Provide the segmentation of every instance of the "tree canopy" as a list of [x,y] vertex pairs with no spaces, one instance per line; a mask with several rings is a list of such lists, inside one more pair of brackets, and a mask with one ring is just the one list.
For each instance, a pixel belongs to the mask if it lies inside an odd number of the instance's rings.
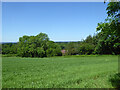
[[95,50],[97,52],[95,53],[104,54],[120,54],[120,50],[119,52],[120,48],[120,12],[119,14],[120,8],[120,2],[109,2],[107,9],[106,8],[108,16],[106,20],[105,21],[105,22],[98,23],[97,31],[101,31],[99,32],[100,38],[100,39],[97,46]]
[[24,36],[19,38],[18,49],[18,55],[24,57],[41,57],[52,56],[61,55],[60,51],[60,47],[54,43],[55,42],[49,40],[48,35],[44,33],[41,33],[35,36]]

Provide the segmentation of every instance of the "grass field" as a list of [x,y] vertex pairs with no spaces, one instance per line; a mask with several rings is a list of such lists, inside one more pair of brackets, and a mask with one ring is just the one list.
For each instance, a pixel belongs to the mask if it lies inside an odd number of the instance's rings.
[[10,57],[3,57],[2,60],[2,87],[5,88],[113,88],[112,83],[111,85],[110,79],[114,74],[118,73],[118,56],[112,56],[106,55],[108,56],[85,56],[83,57],[79,56],[61,57],[41,58],[30,58]]

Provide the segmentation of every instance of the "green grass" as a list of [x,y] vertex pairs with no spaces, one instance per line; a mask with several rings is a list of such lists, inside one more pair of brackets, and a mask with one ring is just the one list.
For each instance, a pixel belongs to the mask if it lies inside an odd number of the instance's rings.
[[10,57],[3,57],[2,60],[2,83],[2,87],[5,88],[113,88],[113,87],[109,79],[111,78],[111,76],[117,73],[118,73],[118,56],[106,55],[108,56],[103,55],[105,56],[81,56],[61,57],[41,58],[30,58]]

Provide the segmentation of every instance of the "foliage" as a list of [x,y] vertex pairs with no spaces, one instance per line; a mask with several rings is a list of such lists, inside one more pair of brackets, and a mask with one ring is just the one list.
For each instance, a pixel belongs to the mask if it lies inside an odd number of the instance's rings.
[[2,44],[2,54],[17,54],[17,44],[15,43],[4,43],[6,44]]
[[90,34],[89,37],[88,35],[84,41],[86,43],[93,43],[93,38]]
[[120,88],[120,73],[119,73],[112,75],[109,80],[113,86],[114,87],[118,89]]
[[2,54],[2,44],[0,44],[0,54]]
[[66,47],[67,55],[76,55],[77,53],[77,44],[73,42],[69,42]]
[[18,55],[24,57],[40,57],[55,56],[60,55],[60,47],[53,42],[54,41],[49,41],[49,39],[47,35],[48,34],[42,33],[41,33],[36,36],[24,36],[19,38],[18,48],[19,46],[18,51]]
[[51,41],[47,43],[47,45],[48,49],[47,49],[46,53],[48,57],[55,56],[61,56],[62,55],[60,46],[55,43]]
[[[6,44],[4,45],[3,43],[3,48],[1,49],[3,49],[2,53],[5,54],[10,54],[6,56],[9,56],[11,54],[15,54],[17,53],[18,56],[25,57],[47,57],[56,56],[60,56],[62,55],[61,50],[66,50],[65,56],[66,55],[76,55],[81,54],[79,55],[84,54],[92,54],[94,50],[93,50],[95,46],[97,43],[97,36],[93,36],[93,38],[91,35],[87,37],[84,41],[72,42],[56,42],[50,41],[47,35],[45,35],[39,34],[39,38],[37,34],[37,36],[28,36],[24,35],[24,36],[19,38],[19,42],[14,45],[15,44]],[[11,53],[10,50],[14,50],[16,51],[15,53],[13,52]],[[47,39],[44,39],[45,37]],[[43,37],[44,35],[44,38]],[[40,38],[41,37],[43,38]]]
[[87,43],[83,43],[83,45],[82,43],[78,49],[80,55],[87,54],[88,55],[93,54],[94,48],[95,46],[92,44]]
[[120,7],[120,2],[110,2],[108,5],[107,10],[106,8],[108,16],[106,20],[106,22],[102,23],[103,22],[99,23],[98,24],[97,31],[101,31],[99,33],[100,35],[98,43],[96,47],[95,52],[99,54],[120,54],[120,15],[119,11]]

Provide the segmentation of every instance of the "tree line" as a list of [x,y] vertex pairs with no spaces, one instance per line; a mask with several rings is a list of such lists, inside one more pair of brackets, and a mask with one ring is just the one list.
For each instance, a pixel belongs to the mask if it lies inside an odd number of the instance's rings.
[[62,54],[61,50],[66,50],[66,53],[63,55],[80,55],[84,54],[88,55],[93,54],[114,54],[112,55],[120,54],[120,12],[119,14],[120,8],[120,2],[109,2],[106,10],[108,15],[104,22],[102,22],[98,23],[98,25],[96,29],[97,33],[96,35],[92,36],[90,35],[84,40],[76,42],[56,42],[50,41],[48,35],[44,33],[41,33],[35,36],[28,36],[24,35],[24,36],[19,38],[19,42],[18,43],[14,43],[2,44],[2,49],[1,53],[4,54],[16,54],[17,56],[24,57],[46,57],[57,56],[61,56]]

